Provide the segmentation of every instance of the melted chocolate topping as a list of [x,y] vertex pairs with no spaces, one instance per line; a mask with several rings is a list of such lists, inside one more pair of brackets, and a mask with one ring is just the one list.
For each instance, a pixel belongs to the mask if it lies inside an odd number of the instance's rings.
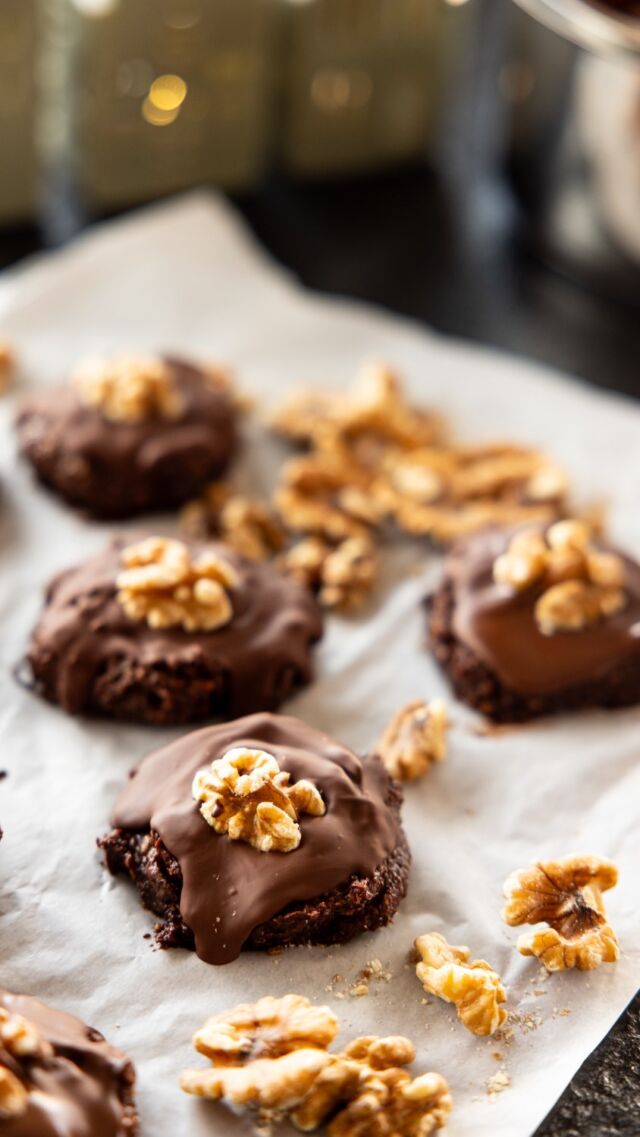
[[453,629],[456,636],[493,670],[507,687],[527,695],[545,694],[607,676],[621,664],[635,657],[640,667],[640,565],[621,554],[626,570],[627,604],[621,611],[581,630],[544,635],[539,629],[534,616],[535,603],[547,586],[539,582],[520,592],[493,580],[493,565],[497,556],[505,552],[514,531],[492,530],[483,533],[463,544],[450,555],[446,570],[454,589]]
[[[65,480],[82,481],[90,473],[100,484],[113,476],[127,495],[130,508],[115,511],[114,516],[123,516],[159,504],[153,499],[163,492],[166,506],[172,503],[172,490],[181,468],[200,471],[200,484],[225,468],[237,446],[236,412],[225,386],[212,380],[199,368],[183,360],[165,358],[183,405],[179,417],[169,419],[156,415],[136,422],[112,421],[97,408],[84,404],[71,384],[39,393],[24,404],[17,418],[17,427],[23,451],[46,463],[48,457],[55,455],[64,463]],[[112,512],[106,497],[103,504],[106,517]]]
[[0,1007],[22,1016],[36,1026],[42,1038],[53,1046],[54,1057],[7,1058],[7,1063],[29,1091],[27,1111],[17,1118],[0,1121],[0,1130],[4,1137],[132,1137],[136,1127],[136,1118],[130,1095],[134,1080],[133,1066],[125,1054],[108,1044],[100,1034],[69,1014],[52,1009],[34,998],[12,994],[0,988]]
[[[155,830],[180,866],[183,879],[180,910],[185,923],[194,933],[197,955],[206,962],[223,965],[237,958],[251,931],[293,902],[317,898],[357,874],[369,876],[399,844],[400,824],[385,801],[390,779],[377,756],[363,762],[347,748],[292,717],[260,714],[192,733],[149,755],[135,772],[118,801],[112,817],[113,827],[139,831]],[[217,833],[205,820],[191,794],[194,774],[237,745],[266,750],[276,756],[281,769],[290,772],[292,783],[306,777],[317,786],[327,807],[321,817],[300,816],[302,841],[291,853],[261,852],[248,844]]]
[[[153,629],[145,622],[130,619],[117,599],[116,577],[121,569],[121,550],[139,538],[116,538],[102,553],[81,565],[57,575],[47,588],[45,608],[31,640],[29,659],[43,654],[55,661],[55,699],[68,713],[79,713],[90,708],[93,684],[105,661],[119,656],[137,666],[142,675],[153,667],[176,669],[203,661],[220,678],[225,694],[225,705],[230,718],[254,709],[276,705],[282,674],[292,668],[304,683],[311,678],[310,647],[322,634],[322,618],[318,605],[307,590],[268,565],[250,563],[221,544],[206,544],[236,569],[239,583],[229,592],[234,614],[228,625],[210,632],[187,632],[179,628]],[[193,551],[204,547],[188,543]]]

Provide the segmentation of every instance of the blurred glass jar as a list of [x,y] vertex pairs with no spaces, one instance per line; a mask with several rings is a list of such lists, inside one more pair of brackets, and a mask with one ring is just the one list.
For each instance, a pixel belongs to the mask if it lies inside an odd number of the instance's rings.
[[34,128],[36,35],[36,0],[3,0],[0,4],[0,152],[3,156],[0,178],[0,222],[14,222],[27,220],[32,217],[35,208],[36,184]]
[[614,0],[609,4],[586,0],[515,0],[511,7],[510,53],[500,77],[501,92],[510,107],[511,129],[509,163],[513,184],[524,214],[527,235],[549,259],[597,287],[634,304],[640,304],[640,18],[632,13],[632,4]]
[[109,209],[210,181],[232,189],[248,185],[260,175],[271,148],[274,122],[276,47],[281,11],[279,0],[42,0],[46,24],[44,123],[42,134],[49,144],[49,158],[71,169],[84,198],[93,207]]

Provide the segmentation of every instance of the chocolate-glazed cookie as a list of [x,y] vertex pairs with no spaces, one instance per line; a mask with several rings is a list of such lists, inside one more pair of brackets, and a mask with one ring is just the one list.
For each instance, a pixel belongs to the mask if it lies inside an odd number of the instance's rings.
[[[375,755],[361,760],[346,747],[292,717],[261,714],[195,732],[149,755],[135,772],[117,802],[112,818],[113,831],[100,841],[110,872],[128,874],[136,884],[144,905],[161,918],[156,934],[160,946],[193,948],[204,961],[215,964],[231,962],[244,950],[343,942],[364,931],[375,929],[390,922],[406,892],[410,855],[399,817],[401,791]],[[324,813],[299,817],[300,844],[290,852],[266,851],[214,829],[204,818],[192,791],[195,774],[238,748],[268,752],[292,781],[309,780],[323,799]]]
[[633,560],[597,542],[597,555],[614,556],[620,565],[622,601],[612,612],[570,629],[545,629],[536,617],[541,599],[550,584],[543,576],[532,580],[526,587],[514,589],[494,578],[496,561],[506,553],[515,534],[513,530],[488,530],[457,547],[448,558],[440,586],[427,600],[429,642],[435,656],[448,677],[458,697],[496,722],[522,722],[537,716],[592,707],[614,708],[640,703],[640,566]]
[[130,615],[118,587],[125,553],[138,547],[116,538],[104,551],[83,564],[58,574],[47,588],[43,612],[32,636],[26,659],[36,691],[71,714],[93,714],[121,720],[168,725],[235,716],[257,710],[274,709],[312,678],[311,649],[323,632],[319,606],[308,591],[269,565],[250,563],[226,547],[214,544],[204,546],[152,539],[150,545],[180,546],[197,561],[204,556],[218,558],[234,576],[224,600],[228,608],[223,626],[161,626],[152,608],[142,619]]
[[168,510],[190,499],[208,482],[220,476],[237,450],[237,411],[225,377],[178,359],[157,357],[146,360],[128,356],[115,359],[115,379],[108,370],[111,361],[105,360],[97,377],[91,369],[88,381],[73,383],[35,395],[23,405],[16,422],[21,451],[34,468],[39,480],[71,504],[100,519],[125,518],[146,511]]
[[0,1130],[4,1137],[133,1137],[139,1127],[133,1096],[135,1076],[133,1065],[127,1056],[106,1042],[101,1034],[67,1013],[52,1009],[36,999],[0,990]]

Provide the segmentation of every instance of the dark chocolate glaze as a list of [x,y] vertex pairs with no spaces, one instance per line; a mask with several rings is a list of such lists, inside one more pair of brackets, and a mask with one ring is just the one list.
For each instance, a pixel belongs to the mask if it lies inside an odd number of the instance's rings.
[[497,675],[506,687],[526,695],[544,695],[600,679],[605,680],[622,665],[640,664],[640,564],[621,554],[625,564],[628,602],[621,611],[582,630],[544,635],[538,628],[534,614],[535,603],[546,587],[540,582],[520,592],[493,581],[493,563],[506,549],[515,530],[488,530],[453,550],[447,562],[446,573],[453,586],[453,629],[456,636]]
[[[227,626],[208,632],[187,632],[179,628],[157,630],[128,617],[117,599],[116,578],[121,568],[121,549],[139,538],[115,538],[103,552],[88,561],[56,576],[47,589],[44,610],[33,634],[27,658],[42,693],[70,713],[100,711],[95,698],[97,685],[112,660],[135,673],[142,687],[154,675],[189,673],[195,666],[217,678],[217,703],[210,711],[232,717],[255,710],[276,708],[282,691],[309,681],[311,677],[311,646],[322,635],[322,615],[310,592],[269,565],[250,563],[220,544],[207,544],[235,567],[239,583],[230,593],[234,616]],[[282,682],[290,674],[296,682]],[[188,544],[195,552],[203,546]]]
[[10,1120],[0,1120],[0,1131],[4,1137],[132,1137],[137,1130],[137,1117],[132,1097],[135,1074],[132,1064],[126,1055],[106,1042],[101,1034],[67,1013],[52,1009],[33,997],[12,994],[0,988],[0,1006],[27,1019],[37,1027],[41,1037],[53,1047],[53,1056],[14,1059],[0,1050],[0,1056],[29,1090],[29,1102],[25,1114]]
[[[196,952],[206,963],[223,964],[235,960],[253,930],[292,903],[322,896],[355,873],[366,876],[380,866],[401,841],[401,828],[396,814],[386,803],[390,779],[378,757],[361,762],[349,749],[292,717],[260,714],[192,733],[149,755],[135,772],[116,804],[111,823],[119,829],[156,832],[180,866],[183,883],[179,907],[185,924],[194,932]],[[291,853],[261,852],[248,844],[216,833],[204,820],[192,795],[192,781],[196,772],[235,746],[263,749],[275,755],[282,770],[290,772],[292,781],[310,778],[322,793],[327,812],[321,817],[300,817],[302,839],[298,848]]]
[[194,496],[205,483],[221,475],[237,449],[237,414],[225,385],[212,382],[201,369],[181,360],[167,358],[175,386],[183,402],[182,414],[174,419],[155,417],[138,422],[113,422],[96,409],[83,404],[71,384],[43,392],[25,402],[15,421],[22,451],[33,464],[40,479],[76,505],[99,517],[119,518],[154,509],[168,509]]

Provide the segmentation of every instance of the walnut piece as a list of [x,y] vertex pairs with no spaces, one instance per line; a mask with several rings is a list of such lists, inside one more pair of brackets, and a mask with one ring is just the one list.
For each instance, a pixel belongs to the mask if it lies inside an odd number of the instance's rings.
[[356,1039],[318,1073],[313,1087],[300,1107],[291,1113],[295,1125],[304,1132],[311,1132],[326,1124],[328,1137],[385,1137],[396,1134],[405,1137],[427,1137],[445,1124],[453,1105],[446,1080],[436,1073],[427,1073],[414,1078],[403,1068],[415,1059],[415,1048],[409,1040],[401,1036],[380,1037],[367,1036]]
[[118,600],[131,620],[146,621],[150,627],[157,629],[180,627],[187,631],[213,631],[228,624],[234,614],[228,592],[238,584],[235,570],[215,553],[204,548],[195,557],[183,542],[162,537],[151,537],[123,549],[121,557],[123,568],[116,578]]
[[307,998],[291,994],[279,999],[268,996],[253,1004],[244,1004],[211,1018],[194,1037],[194,1047],[211,1061],[211,1068],[183,1071],[180,1083],[185,1092],[222,1102],[234,1109],[250,1109],[257,1112],[259,1123],[264,1126],[283,1117],[300,1104],[313,1085],[321,1069],[332,1060],[326,1049],[334,1039],[338,1029],[337,1019],[328,1007],[314,1007]]
[[368,442],[375,439],[383,448],[391,444],[404,448],[429,445],[441,437],[442,427],[439,418],[430,412],[414,406],[406,399],[397,376],[384,364],[374,363],[366,366],[351,389],[343,393],[322,390],[298,391],[284,404],[273,420],[274,429],[295,440],[316,443],[327,438],[337,438],[347,442],[357,450],[362,458],[368,453],[378,454],[378,445],[370,449]]
[[466,947],[451,946],[440,933],[428,933],[415,940],[415,950],[421,958],[416,967],[416,973],[426,991],[455,1004],[458,1017],[471,1032],[480,1036],[492,1035],[507,1019],[507,1011],[502,1005],[506,1000],[506,992],[498,974],[483,960],[470,961],[470,950]]
[[286,540],[284,530],[274,513],[268,505],[235,493],[226,483],[218,482],[208,486],[200,498],[187,504],[181,514],[182,527],[187,536],[199,540],[215,537],[222,540],[241,555],[253,561],[259,562],[267,560],[283,549]]
[[376,749],[389,773],[398,780],[413,780],[424,776],[434,763],[442,761],[446,756],[446,732],[449,724],[446,706],[442,700],[435,699],[429,702],[418,700],[410,702],[393,716],[379,742]]
[[566,493],[566,478],[556,465],[539,453],[510,445],[490,444],[473,448],[450,445],[406,451],[392,450],[387,453],[372,487],[373,495],[388,516],[393,518],[401,529],[415,536],[426,536],[441,544],[448,544],[490,525],[514,525],[532,521],[549,521],[556,515]]
[[26,1112],[28,1105],[28,1092],[26,1087],[14,1072],[3,1064],[2,1053],[0,1049],[0,1121],[18,1118]]
[[555,523],[543,533],[534,529],[524,530],[513,537],[506,551],[495,560],[493,572],[495,581],[519,591],[540,583],[546,586],[535,604],[535,618],[541,633],[551,636],[557,632],[580,631],[601,619],[616,613],[626,604],[624,562],[617,555],[600,551],[593,543],[591,529],[585,522],[572,519]]
[[115,422],[140,422],[152,418],[171,419],[179,418],[183,410],[183,401],[175,387],[171,369],[165,361],[159,357],[128,354],[122,354],[116,356],[91,358],[80,363],[72,376],[72,381],[82,403],[97,409],[107,418]]
[[291,459],[282,466],[279,484],[274,495],[275,504],[284,525],[291,532],[307,533],[322,536],[333,543],[352,537],[367,537],[380,520],[381,512],[369,491],[370,475],[341,447],[333,446]]
[[541,923],[545,926],[519,937],[516,948],[524,955],[532,955],[539,959],[549,971],[569,969],[590,970],[605,962],[615,962],[619,956],[618,941],[606,918],[602,893],[617,884],[618,874],[616,866],[611,862],[597,857],[576,856],[557,861],[538,862],[526,869],[515,872],[505,881],[504,894],[507,900],[502,915],[506,923],[512,926]]
[[218,834],[227,834],[231,840],[243,840],[263,852],[277,851],[287,853],[297,848],[302,840],[298,820],[299,814],[324,815],[326,808],[320,793],[313,783],[305,778],[289,786],[290,773],[280,770],[276,757],[264,751],[239,747],[230,750],[224,755],[196,773],[192,786],[193,797],[200,803],[200,813]]
[[[20,1015],[12,1013],[0,1006],[0,1121],[21,1117],[26,1111],[28,1104],[28,1092],[19,1075],[19,1059],[36,1056],[47,1057],[53,1052],[50,1044],[43,1039],[34,1024]],[[17,1060],[9,1065],[10,1059]]]
[[366,601],[376,583],[378,563],[375,547],[370,540],[359,537],[348,538],[335,546],[318,537],[307,537],[292,546],[280,561],[281,569],[318,594],[318,598],[323,607],[343,612],[355,611]]
[[4,393],[9,387],[12,380],[15,368],[15,357],[12,345],[6,340],[0,338],[0,394]]
[[183,1071],[180,1087],[186,1092],[222,1102],[234,1110],[253,1110],[262,1132],[269,1132],[272,1123],[289,1117],[300,1131],[311,1132],[326,1124],[329,1137],[426,1137],[444,1124],[452,1108],[447,1082],[434,1072],[413,1079],[403,1067],[413,1061],[416,1052],[410,1040],[400,1037],[355,1039],[342,1053],[332,1054],[327,1050],[338,1030],[338,1022],[328,1007],[313,1007],[307,998],[291,994],[279,999],[265,997],[253,1005],[244,1005],[210,1019],[194,1038],[196,1049],[211,1060],[211,1069]]

